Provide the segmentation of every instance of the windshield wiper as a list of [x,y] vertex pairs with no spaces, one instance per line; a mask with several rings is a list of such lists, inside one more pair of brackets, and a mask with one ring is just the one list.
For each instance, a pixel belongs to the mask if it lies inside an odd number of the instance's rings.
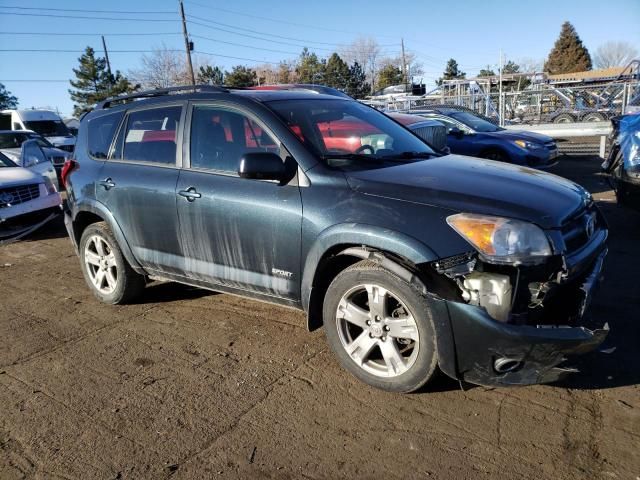
[[357,160],[361,160],[378,163],[384,157],[379,157],[368,154],[345,153],[341,154],[330,154],[320,156],[324,160],[338,159]]
[[440,156],[434,152],[424,152],[410,151],[406,151],[395,155],[385,156],[381,158],[388,159],[406,159],[429,158],[436,156]]

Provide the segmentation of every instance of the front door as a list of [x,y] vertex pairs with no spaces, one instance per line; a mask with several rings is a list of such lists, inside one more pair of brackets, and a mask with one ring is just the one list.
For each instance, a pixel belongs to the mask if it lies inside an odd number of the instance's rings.
[[[177,161],[177,140],[183,106],[180,104],[129,111],[114,146],[111,156],[105,163],[96,187],[98,200],[108,207],[122,231],[134,255],[143,267],[150,271],[181,273],[179,230],[177,219],[175,190],[179,172]],[[91,124],[88,129],[91,135]]]
[[233,107],[211,104],[194,104],[191,109],[189,128],[185,133],[187,163],[180,173],[177,192],[182,251],[185,258],[184,269],[195,279],[256,292],[267,295],[296,300],[299,294],[302,206],[299,188],[295,181],[283,186],[271,181],[252,180],[240,178],[237,173],[240,159],[246,152],[275,152],[286,158],[280,142],[250,113]]

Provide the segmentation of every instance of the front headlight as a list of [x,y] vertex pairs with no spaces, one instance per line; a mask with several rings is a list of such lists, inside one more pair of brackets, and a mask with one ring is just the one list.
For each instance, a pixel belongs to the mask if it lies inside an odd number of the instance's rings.
[[510,264],[520,264],[535,263],[539,258],[548,256],[552,254],[549,242],[543,230],[534,224],[513,219],[462,213],[447,217],[447,223],[459,234],[470,243],[488,260],[493,263]]
[[43,176],[45,186],[47,191],[49,195],[53,194],[57,192],[57,189],[50,177],[46,176]]
[[518,146],[524,149],[533,149],[538,148],[538,145],[524,140],[515,140],[514,143]]

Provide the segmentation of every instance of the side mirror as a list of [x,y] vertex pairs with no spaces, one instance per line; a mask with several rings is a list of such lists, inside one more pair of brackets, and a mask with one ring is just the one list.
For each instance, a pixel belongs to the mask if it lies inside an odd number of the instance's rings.
[[43,163],[49,161],[41,148],[36,140],[28,140],[23,143],[21,149],[21,165],[25,168],[30,168],[38,164]]
[[464,136],[464,132],[460,129],[457,127],[453,127],[449,129],[448,134],[450,134],[457,138],[461,138]]
[[281,181],[285,178],[286,172],[285,164],[277,154],[265,152],[246,153],[240,160],[238,171],[239,176],[242,178],[260,180],[270,180]]

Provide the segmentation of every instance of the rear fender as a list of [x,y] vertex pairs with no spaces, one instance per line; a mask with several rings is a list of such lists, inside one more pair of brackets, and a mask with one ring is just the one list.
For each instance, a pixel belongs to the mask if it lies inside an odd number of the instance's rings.
[[104,204],[94,199],[85,199],[73,206],[72,217],[72,225],[75,233],[81,235],[81,232],[76,231],[77,227],[76,220],[79,214],[83,212],[90,212],[100,217],[106,222],[117,241],[123,255],[134,271],[141,274],[145,273],[143,269],[133,254],[132,250],[115,218]]

